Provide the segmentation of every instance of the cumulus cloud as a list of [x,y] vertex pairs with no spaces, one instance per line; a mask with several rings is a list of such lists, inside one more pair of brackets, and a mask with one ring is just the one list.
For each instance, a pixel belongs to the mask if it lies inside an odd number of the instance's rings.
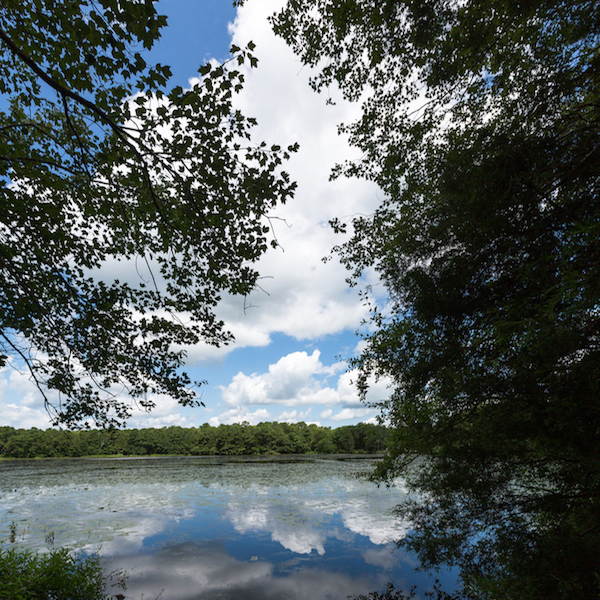
[[365,417],[372,414],[372,409],[368,408],[353,409],[349,408],[345,408],[338,413],[330,417],[335,421],[344,421],[359,418]]
[[[233,43],[243,48],[250,40],[255,41],[259,67],[245,73],[245,88],[233,101],[243,113],[258,120],[253,139],[283,146],[298,142],[301,148],[284,167],[298,184],[296,196],[272,212],[270,222],[279,247],[268,251],[256,266],[262,276],[257,289],[247,298],[224,296],[217,308],[217,315],[236,338],[236,343],[218,348],[204,344],[187,348],[187,366],[193,378],[206,379],[217,389],[225,405],[224,413],[219,415],[218,399],[205,398],[212,425],[245,421],[252,424],[275,418],[282,421],[304,420],[313,405],[341,424],[347,419],[374,417],[359,401],[352,374],[342,373],[344,364],[324,365],[318,352],[299,352],[288,354],[261,372],[251,372],[240,365],[238,375],[223,382],[217,369],[235,349],[270,346],[276,334],[283,334],[297,341],[317,342],[325,337],[356,330],[368,313],[355,290],[347,288],[345,268],[336,260],[322,261],[342,239],[333,233],[328,223],[334,216],[348,223],[354,214],[370,214],[381,200],[381,192],[370,182],[342,179],[329,182],[330,171],[336,163],[357,158],[358,154],[337,131],[338,123],[354,121],[361,107],[343,100],[334,87],[326,92],[336,105],[327,105],[325,96],[315,94],[308,85],[310,70],[302,66],[287,45],[274,35],[266,18],[282,5],[282,0],[264,0],[260,2],[249,2],[239,9],[230,30]],[[167,398],[159,397],[153,414],[137,413],[130,424],[137,427],[192,424],[191,417]],[[20,426],[47,426],[48,420],[38,404],[22,411],[8,405],[22,406],[14,395],[5,397],[2,418],[5,423]],[[111,276],[124,265],[109,265]]]
[[325,263],[322,259],[330,254],[332,247],[341,241],[328,224],[333,217],[349,220],[353,214],[371,212],[379,201],[377,188],[370,182],[341,180],[329,182],[330,172],[336,163],[359,157],[357,151],[349,147],[345,138],[338,135],[337,124],[355,119],[360,107],[345,101],[332,89],[327,93],[336,99],[336,106],[326,105],[326,97],[313,93],[308,84],[310,70],[301,66],[295,56],[282,40],[274,35],[267,20],[282,4],[281,0],[266,0],[259,3],[248,3],[239,9],[235,21],[230,28],[233,43],[243,48],[251,40],[257,43],[255,53],[260,61],[258,69],[246,69],[244,90],[233,101],[243,113],[256,118],[255,139],[284,146],[298,142],[301,148],[284,167],[298,184],[296,197],[272,211],[270,225],[280,247],[271,250],[258,262],[257,267],[263,278],[258,289],[246,299],[224,297],[217,312],[236,337],[236,344],[219,349],[202,346],[189,349],[189,361],[205,364],[220,360],[235,348],[268,345],[274,332],[282,333],[300,340],[309,340],[357,328],[367,312],[354,290],[349,290],[345,280],[347,272],[335,259]]
[[211,417],[208,422],[211,426],[216,427],[222,424],[230,424],[247,422],[251,425],[255,425],[261,422],[270,421],[273,416],[265,409],[258,409],[253,412],[249,411],[246,407],[238,406],[217,416]]
[[[355,383],[357,375],[356,371],[339,372],[345,368],[344,363],[337,362],[332,365],[325,365],[321,362],[319,350],[314,350],[311,355],[303,351],[288,354],[275,363],[270,365],[267,372],[247,375],[240,371],[227,386],[220,386],[221,396],[227,405],[235,408],[230,411],[230,416],[244,414],[242,407],[261,405],[279,405],[289,407],[309,406],[304,412],[300,413],[296,410],[282,412],[278,420],[294,422],[300,417],[304,419],[315,405],[324,405],[329,407],[320,412],[320,417],[338,422],[374,417],[374,410],[364,405],[360,399]],[[387,396],[387,382],[373,382],[366,398],[370,401],[381,400]],[[328,381],[333,377],[338,377],[333,386]]]
[[148,398],[157,404],[151,412],[139,411],[134,412],[129,422],[129,426],[136,428],[159,428],[169,426],[191,427],[192,425],[188,418],[180,414],[180,406],[175,399],[163,394],[159,395],[155,394]]
[[277,422],[293,423],[297,423],[300,421],[306,421],[308,418],[312,410],[312,407],[310,407],[305,411],[299,411],[301,412],[295,410],[282,412],[277,418]]
[[336,389],[327,385],[327,379],[345,367],[341,362],[327,367],[320,360],[320,351],[315,349],[311,355],[306,352],[295,352],[282,357],[277,363],[269,365],[267,373],[249,375],[239,372],[228,386],[220,386],[222,399],[230,406],[250,405],[265,405],[276,404],[285,406],[332,405],[341,403],[352,404],[358,402],[357,391],[348,382],[347,374],[343,374],[339,377]]
[[41,429],[47,429],[49,425],[49,417],[47,411],[40,409],[34,409],[14,403],[8,403],[0,402],[0,412],[2,415],[0,418],[0,424],[4,426],[11,426],[17,428],[23,428],[28,429],[34,427]]
[[[356,292],[346,285],[347,271],[337,260],[322,261],[341,240],[329,227],[329,220],[336,217],[349,222],[353,215],[371,213],[382,199],[378,190],[371,182],[328,179],[335,163],[357,158],[358,154],[338,132],[337,124],[357,119],[360,107],[343,100],[334,87],[326,92],[336,105],[327,105],[324,96],[315,94],[308,84],[310,70],[302,66],[284,42],[272,33],[267,17],[281,6],[281,0],[266,0],[259,3],[248,3],[240,8],[230,29],[233,43],[243,48],[251,39],[257,44],[258,69],[247,70],[245,88],[234,102],[243,113],[257,118],[256,138],[283,145],[299,142],[300,150],[285,167],[298,185],[296,196],[285,205],[273,211],[271,224],[280,248],[268,251],[257,266],[261,274],[260,287],[242,303],[239,298],[224,297],[219,307],[219,314],[236,337],[236,344],[222,349],[199,347],[190,350],[189,357],[195,363],[208,364],[222,359],[228,353],[240,347],[264,347],[272,343],[273,334],[284,334],[300,341],[312,341],[357,329],[367,313]],[[375,411],[364,406],[359,399],[355,384],[355,373],[344,373],[345,364],[323,365],[318,351],[289,353],[262,372],[249,372],[243,368],[227,383],[218,386],[222,400],[229,409],[223,416],[213,418],[212,423],[252,420],[247,407],[272,406],[268,411],[284,422],[305,419],[311,407],[322,407],[321,417],[338,424],[375,417]],[[367,399],[376,401],[386,396],[385,386],[376,384]]]
[[[36,386],[28,372],[15,367],[13,360],[0,374],[0,426],[11,426],[17,428],[30,428],[47,429],[50,425],[50,415],[45,409],[43,397]],[[156,403],[156,407],[150,412],[136,409],[136,403],[132,404],[133,412],[128,426],[139,428],[161,427],[175,425],[188,427],[192,425],[188,417],[182,415],[180,406],[175,399],[163,394],[153,394],[148,398]],[[51,390],[46,390],[46,395],[50,403],[55,406],[59,405],[59,397],[57,393]]]
[[[39,429],[45,429],[49,427],[49,416],[44,406],[44,400],[28,372],[17,368],[12,359],[0,374],[0,425],[18,428],[28,428],[35,427]],[[58,401],[54,393],[48,392],[49,401]]]

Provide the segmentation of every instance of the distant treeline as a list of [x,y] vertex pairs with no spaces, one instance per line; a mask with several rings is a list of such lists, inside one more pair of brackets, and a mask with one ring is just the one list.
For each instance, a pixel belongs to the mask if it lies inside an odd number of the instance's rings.
[[157,429],[91,430],[75,431],[27,429],[15,429],[11,427],[0,427],[0,457],[11,458],[66,457],[113,455],[229,455],[290,454],[319,453],[331,454],[340,453],[375,453],[384,450],[390,431],[382,426],[363,423],[334,429],[301,423],[292,424],[264,422],[254,426],[245,423],[213,427],[207,424],[197,428],[168,427]]

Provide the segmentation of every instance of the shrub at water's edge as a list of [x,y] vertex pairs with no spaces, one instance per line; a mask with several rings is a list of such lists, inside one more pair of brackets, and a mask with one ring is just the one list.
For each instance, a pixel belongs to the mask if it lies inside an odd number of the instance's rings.
[[[389,582],[385,591],[381,593],[376,591],[371,592],[367,595],[350,596],[348,600],[417,600],[422,597],[417,594],[415,585],[407,593],[400,589],[396,589],[393,583]],[[454,593],[450,593],[442,590],[437,579],[433,587],[433,591],[425,592],[424,597],[430,600],[467,600],[467,597],[458,592]]]
[[106,579],[99,555],[77,556],[63,548],[51,551],[47,554],[38,554],[19,548],[6,549],[0,548],[0,599],[23,600],[39,600],[48,598],[54,600],[106,600],[110,598],[105,592]]

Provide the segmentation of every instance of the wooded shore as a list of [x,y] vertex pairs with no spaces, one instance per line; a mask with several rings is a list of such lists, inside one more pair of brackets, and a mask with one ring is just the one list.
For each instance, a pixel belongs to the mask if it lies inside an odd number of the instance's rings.
[[264,422],[254,426],[246,423],[214,426],[207,424],[194,428],[173,427],[140,429],[110,429],[71,431],[51,429],[16,429],[6,426],[0,428],[0,458],[48,458],[93,456],[220,455],[302,454],[373,453],[382,452],[391,432],[383,426],[363,423],[334,429],[313,424]]

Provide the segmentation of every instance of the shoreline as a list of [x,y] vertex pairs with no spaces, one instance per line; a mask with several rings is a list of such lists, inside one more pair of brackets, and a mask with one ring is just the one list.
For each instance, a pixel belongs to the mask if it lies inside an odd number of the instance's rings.
[[0,456],[0,462],[33,461],[80,460],[129,460],[152,459],[171,459],[175,458],[184,459],[227,459],[227,462],[241,461],[246,462],[263,462],[287,460],[294,462],[305,460],[340,460],[361,458],[368,459],[375,459],[384,457],[384,453],[375,453],[358,452],[354,453],[305,453],[275,454],[271,453],[238,455],[226,454],[195,455],[177,454],[128,455],[119,454],[72,456],[38,457],[25,458],[5,457]]

